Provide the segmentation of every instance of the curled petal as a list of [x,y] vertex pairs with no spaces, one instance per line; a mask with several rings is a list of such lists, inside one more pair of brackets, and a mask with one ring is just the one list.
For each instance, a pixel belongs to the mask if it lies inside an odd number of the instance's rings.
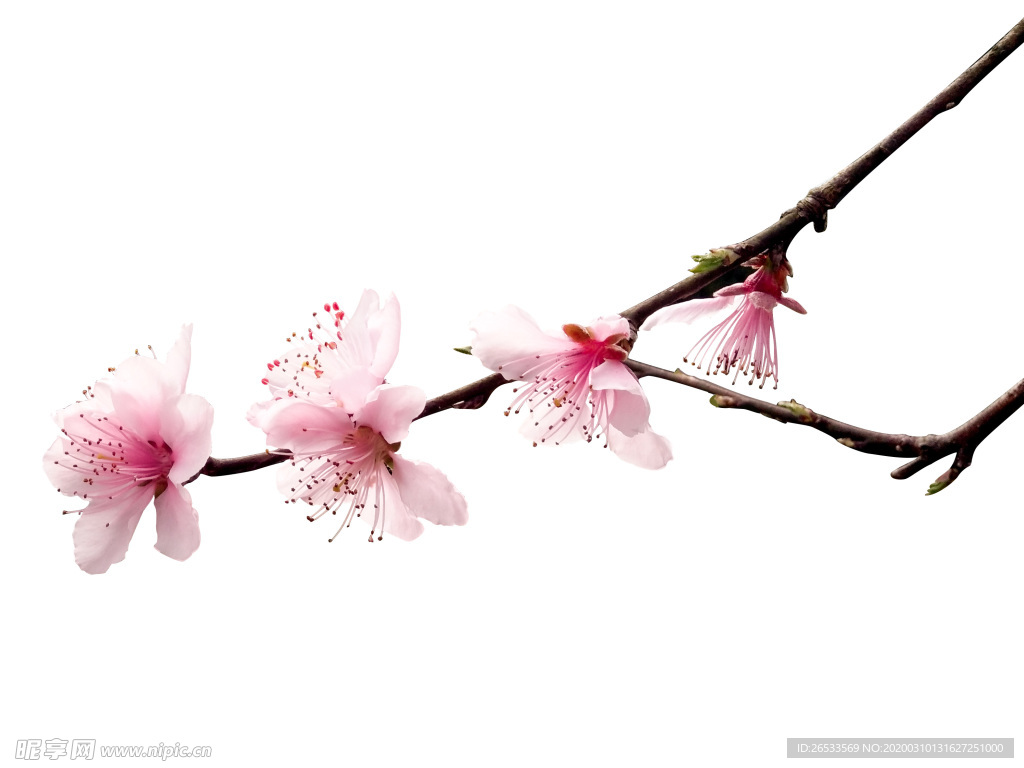
[[778,303],[800,314],[807,314],[807,312],[798,301],[788,297],[782,296],[778,299]]
[[200,533],[197,513],[192,507],[190,495],[186,489],[174,483],[170,483],[155,499],[157,539],[155,548],[163,554],[180,561],[188,559],[196,550],[200,543]]

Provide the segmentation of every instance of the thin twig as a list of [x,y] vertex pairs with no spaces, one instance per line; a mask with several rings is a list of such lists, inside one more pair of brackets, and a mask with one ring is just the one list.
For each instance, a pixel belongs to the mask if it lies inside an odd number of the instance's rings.
[[914,459],[890,473],[894,479],[905,479],[945,456],[956,454],[952,466],[929,487],[928,494],[936,493],[954,481],[961,471],[970,466],[974,451],[983,440],[1024,404],[1024,379],[1018,382],[986,408],[960,426],[941,435],[916,436],[878,432],[857,427],[818,413],[793,400],[771,404],[715,384],[705,379],[676,371],[670,371],[631,359],[625,362],[639,378],[656,377],[713,394],[710,402],[717,407],[753,411],[782,422],[807,426],[822,432],[848,448],[870,454]]

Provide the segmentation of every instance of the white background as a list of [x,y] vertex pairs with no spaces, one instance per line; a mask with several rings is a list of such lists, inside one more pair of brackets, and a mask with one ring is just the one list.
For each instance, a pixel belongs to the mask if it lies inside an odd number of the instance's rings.
[[[654,427],[673,439],[676,460],[660,473],[633,469],[596,445],[533,450],[501,412],[513,395],[501,389],[481,412],[449,412],[417,423],[401,451],[442,468],[469,500],[470,524],[370,546],[355,527],[329,545],[330,523],[310,524],[277,496],[273,470],[192,484],[203,545],[185,564],[157,554],[152,509],[143,518],[125,561],[92,578],[73,563],[70,504],[46,483],[40,458],[57,434],[49,415],[140,345],[164,355],[184,322],[195,323],[190,389],[215,405],[214,454],[223,458],[262,450],[262,435],[244,421],[265,367],[325,299],[353,306],[364,286],[401,299],[403,349],[389,379],[437,394],[486,374],[474,359],[455,354],[475,313],[517,302],[548,328],[621,310],[684,276],[691,255],[750,236],[873,144],[950,82],[1020,18],[1017,2],[974,3],[951,14],[912,3],[543,3],[9,3],[0,14],[0,205],[5,353],[2,706],[0,756],[12,760],[17,738],[96,738],[99,744],[212,745],[211,765],[781,765],[787,736],[1022,737],[1020,415],[984,442],[971,469],[936,498],[923,493],[948,460],[903,483],[887,477],[899,462],[855,453],[812,431],[710,406],[704,393],[649,381]],[[810,314],[777,311],[783,384],[768,399],[795,398],[820,412],[869,428],[923,434],[956,427],[1023,376],[1018,328],[1024,52],[1018,52],[951,111],[902,148],[832,213],[826,234],[804,231],[793,246],[791,294]],[[674,368],[697,330],[678,326],[640,340],[635,357]]]

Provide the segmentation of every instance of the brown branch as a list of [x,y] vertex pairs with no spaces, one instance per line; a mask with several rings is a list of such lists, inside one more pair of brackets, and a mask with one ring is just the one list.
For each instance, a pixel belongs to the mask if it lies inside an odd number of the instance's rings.
[[291,457],[290,452],[281,452],[273,453],[266,452],[228,459],[218,459],[210,456],[203,468],[182,484],[187,484],[196,480],[200,475],[221,476],[253,471],[284,462]]
[[496,373],[477,381],[429,400],[414,421],[450,408],[461,409],[478,409],[486,402],[493,391],[509,381],[500,374]]
[[1024,42],[1024,18],[980,58],[922,108],[880,142],[825,183],[812,189],[793,209],[785,212],[779,220],[760,232],[728,248],[739,256],[731,263],[707,272],[689,277],[620,313],[638,328],[655,310],[684,301],[705,286],[739,266],[742,262],[783,242],[789,242],[809,223],[814,223],[816,232],[825,231],[828,210],[833,209],[862,181],[901,146],[938,115],[956,107],[977,84]]
[[[762,231],[728,248],[738,256],[728,264],[700,274],[692,275],[620,313],[631,325],[634,331],[656,310],[688,299],[707,286],[741,265],[743,261],[780,245],[785,246],[809,223],[814,223],[816,231],[825,231],[828,209],[835,208],[844,197],[887,158],[936,116],[957,106],[972,89],[1000,63],[1024,42],[1024,18],[980,58],[921,109],[875,146],[824,184],[811,190],[794,208],[784,213],[780,219]],[[430,400],[418,419],[451,408],[480,408],[494,390],[505,382],[500,375],[495,374]]]
[[845,423],[816,412],[793,400],[772,404],[723,387],[704,379],[677,371],[673,372],[630,359],[625,362],[639,377],[656,377],[713,394],[710,402],[718,408],[731,408],[759,413],[784,423],[791,423],[811,427],[831,437],[841,444],[854,450],[875,455],[914,458],[891,473],[893,479],[905,479],[945,456],[954,455],[953,465],[928,488],[928,495],[936,493],[954,481],[959,474],[971,464],[974,451],[983,440],[1024,404],[1024,379],[1018,382],[991,404],[962,425],[941,435],[914,436],[873,431]]
[[[973,88],[1024,41],[1023,19],[953,82],[892,133],[820,187],[816,187],[770,227],[728,248],[737,256],[725,265],[687,278],[620,313],[629,321],[634,332],[656,310],[685,300],[739,266],[745,260],[773,248],[785,248],[806,225],[813,222],[817,232],[825,231],[828,210],[832,209],[888,157],[939,114],[956,107]],[[898,480],[907,477],[955,450],[957,454],[953,467],[934,484],[945,488],[971,462],[974,448],[1021,404],[1023,381],[975,418],[944,436],[914,437],[871,432],[821,416],[796,403],[774,407],[684,374],[676,374],[629,361],[638,375],[659,376],[716,394],[713,400],[721,407],[736,407],[756,411],[781,421],[812,426],[861,451],[896,456],[913,456],[917,458],[892,473]],[[473,409],[481,407],[495,389],[508,382],[499,374],[494,374],[429,400],[417,419],[450,409]],[[284,461],[289,455],[265,453],[231,459],[210,458],[200,473],[186,482],[193,482],[201,473],[213,476],[247,472]]]

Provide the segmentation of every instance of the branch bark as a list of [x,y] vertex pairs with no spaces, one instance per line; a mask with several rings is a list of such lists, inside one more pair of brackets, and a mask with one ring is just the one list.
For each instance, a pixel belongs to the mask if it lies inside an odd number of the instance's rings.
[[710,402],[717,407],[744,410],[762,414],[778,421],[810,427],[831,437],[844,446],[863,453],[904,458],[916,457],[890,473],[894,479],[907,479],[944,456],[955,455],[952,466],[929,487],[928,494],[936,493],[952,483],[960,473],[970,465],[977,446],[1024,404],[1024,379],[1019,381],[987,407],[962,425],[941,435],[914,436],[867,430],[818,413],[793,400],[772,404],[723,387],[702,378],[675,371],[670,371],[631,359],[625,362],[639,378],[652,376],[713,394]]
[[[737,256],[729,263],[703,273],[690,276],[620,313],[635,331],[655,310],[684,301],[751,258],[772,248],[788,245],[806,225],[813,222],[816,232],[825,231],[828,211],[835,208],[857,185],[935,117],[958,106],[973,88],[1024,42],[1024,18],[963,73],[888,136],[826,182],[810,190],[807,195],[769,227],[729,247]],[[909,477],[940,458],[956,452],[953,466],[931,486],[930,494],[948,485],[971,463],[974,449],[1024,402],[1024,379],[969,422],[944,435],[919,437],[873,432],[823,416],[797,403],[771,405],[682,373],[674,373],[634,361],[627,361],[638,376],[655,376],[713,393],[712,401],[720,407],[734,407],[761,413],[786,423],[800,423],[822,431],[858,451],[891,456],[915,456],[913,460],[891,473],[897,480]],[[449,409],[476,409],[484,405],[494,390],[508,382],[499,374],[494,374],[429,400],[417,420]],[[230,459],[210,458],[199,474],[215,476],[251,471],[285,461],[290,455],[265,453]]]

